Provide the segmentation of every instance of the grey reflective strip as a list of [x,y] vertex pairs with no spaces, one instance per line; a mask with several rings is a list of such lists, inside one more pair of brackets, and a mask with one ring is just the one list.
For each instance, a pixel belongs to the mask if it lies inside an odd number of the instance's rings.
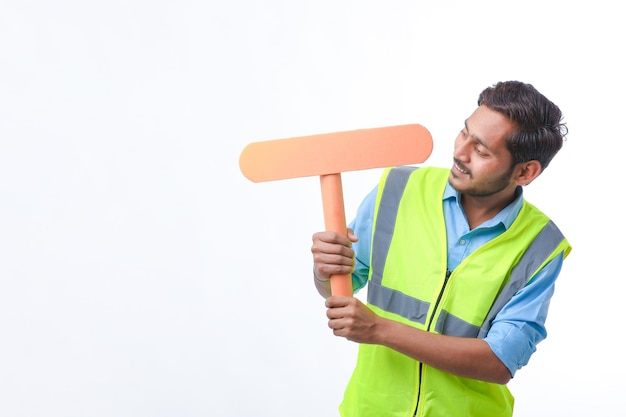
[[471,324],[443,310],[438,319],[435,328],[436,331],[442,334],[461,337],[472,338],[476,338],[479,333],[480,327]]
[[552,221],[549,221],[539,234],[535,238],[518,263],[512,270],[510,280],[497,297],[484,322],[478,335],[479,338],[485,338],[495,317],[504,306],[531,278],[534,273],[547,259],[559,245],[563,241],[564,237],[560,231]]
[[399,291],[386,287],[374,282],[370,282],[368,286],[368,302],[373,305],[378,307],[384,310],[398,315],[416,323],[425,324],[426,318],[430,305],[431,304],[409,296]]
[[375,227],[375,236],[373,240],[371,268],[373,272],[371,279],[374,282],[380,284],[383,280],[381,274],[384,269],[395,226],[400,201],[406,187],[410,175],[417,167],[402,166],[391,169],[387,177],[385,185],[383,189]]
[[372,276],[368,285],[367,298],[369,303],[384,310],[401,316],[407,319],[424,325],[430,304],[407,295],[399,291],[381,285],[382,277],[394,230],[400,202],[411,174],[417,167],[401,166],[390,170],[383,190],[377,217],[372,252]]

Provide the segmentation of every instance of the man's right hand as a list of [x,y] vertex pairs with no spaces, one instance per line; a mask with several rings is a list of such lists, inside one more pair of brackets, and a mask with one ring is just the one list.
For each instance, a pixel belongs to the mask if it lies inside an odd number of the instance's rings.
[[311,249],[313,256],[315,277],[320,281],[328,281],[331,275],[340,275],[352,273],[355,264],[354,257],[354,253],[351,247],[353,242],[359,241],[351,229],[347,229],[347,237],[335,232],[331,232],[327,231],[315,233],[312,238],[313,242]]

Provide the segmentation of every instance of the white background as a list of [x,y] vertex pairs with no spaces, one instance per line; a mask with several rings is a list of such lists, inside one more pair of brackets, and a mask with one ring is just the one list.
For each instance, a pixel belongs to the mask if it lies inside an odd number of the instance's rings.
[[[549,336],[527,366],[509,384],[517,400],[515,416],[623,416],[624,367],[622,343],[624,270],[620,240],[624,237],[622,194],[624,155],[624,24],[616,2],[523,1],[296,1],[280,0],[214,1],[50,1],[0,0],[0,415],[37,417],[112,416],[318,417],[334,415],[355,360],[356,345],[333,336],[326,326],[323,303],[311,284],[310,236],[323,227],[319,182],[313,178],[253,184],[238,170],[239,153],[248,142],[328,132],[418,122],[430,129],[436,145],[428,164],[450,166],[453,139],[475,107],[479,91],[497,81],[515,79],[531,83],[561,107],[570,130],[566,144],[545,173],[526,190],[526,197],[553,218],[575,247],[562,272],[547,324]],[[347,217],[351,219],[361,198],[376,182],[379,170],[347,173],[343,175]]]

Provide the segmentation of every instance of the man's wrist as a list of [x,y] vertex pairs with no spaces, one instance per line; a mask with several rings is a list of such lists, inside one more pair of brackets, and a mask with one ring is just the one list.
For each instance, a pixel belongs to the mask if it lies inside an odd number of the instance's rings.
[[331,279],[329,278],[320,278],[317,273],[316,270],[315,266],[313,270],[314,279],[319,282],[322,283],[326,283]]

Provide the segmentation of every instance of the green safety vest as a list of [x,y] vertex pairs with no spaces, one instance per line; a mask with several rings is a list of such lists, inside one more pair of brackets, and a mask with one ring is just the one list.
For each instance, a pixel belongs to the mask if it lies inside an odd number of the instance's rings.
[[[451,274],[447,274],[447,252],[446,231],[442,206],[443,195],[450,169],[431,168],[397,167],[383,171],[375,210],[367,298],[367,305],[379,315],[428,332],[463,337],[484,338],[495,316],[517,291],[530,281],[544,265],[561,253],[567,256],[571,247],[551,220],[525,200],[517,217],[508,230],[476,250],[460,263]],[[361,344],[355,369],[346,389],[339,413],[345,417],[410,417],[415,415],[425,417],[503,417],[512,415],[514,399],[506,386],[452,375],[421,363],[396,351],[380,345]]]

